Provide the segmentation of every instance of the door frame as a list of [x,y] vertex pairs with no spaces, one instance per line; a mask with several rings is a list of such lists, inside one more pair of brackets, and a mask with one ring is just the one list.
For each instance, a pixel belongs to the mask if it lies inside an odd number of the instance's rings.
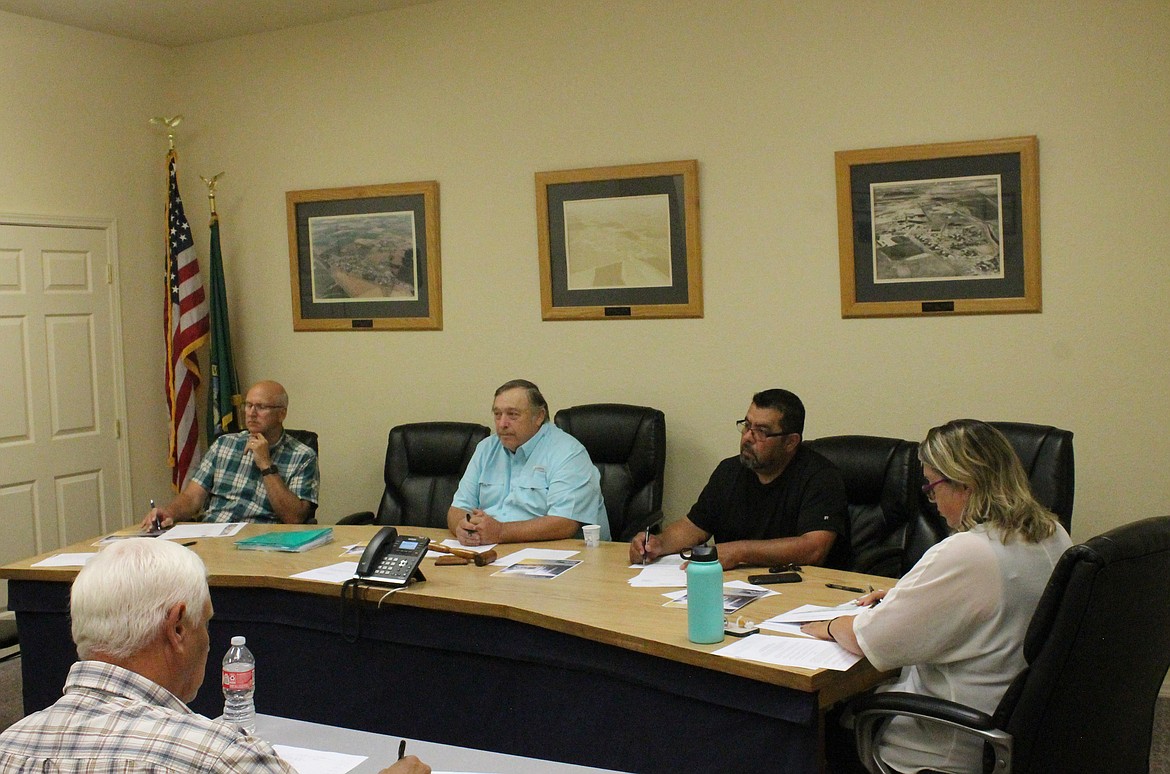
[[107,252],[108,278],[107,287],[111,313],[110,330],[111,345],[110,362],[113,369],[114,419],[121,431],[114,430],[118,459],[118,469],[121,480],[118,525],[127,526],[127,515],[131,514],[132,492],[126,400],[122,324],[117,222],[114,218],[74,216],[17,214],[0,212],[0,225],[80,229],[104,232]]

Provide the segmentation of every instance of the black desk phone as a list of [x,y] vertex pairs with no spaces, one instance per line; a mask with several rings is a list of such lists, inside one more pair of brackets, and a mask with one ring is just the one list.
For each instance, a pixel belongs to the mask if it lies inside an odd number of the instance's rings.
[[368,582],[397,586],[406,586],[412,579],[425,580],[418,568],[421,561],[426,554],[430,539],[426,537],[399,535],[394,527],[388,526],[382,528],[369,542],[359,562],[355,577]]

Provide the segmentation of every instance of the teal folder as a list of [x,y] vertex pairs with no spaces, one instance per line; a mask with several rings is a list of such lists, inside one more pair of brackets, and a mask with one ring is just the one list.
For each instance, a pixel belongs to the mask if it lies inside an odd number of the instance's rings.
[[295,531],[275,531],[236,541],[235,545],[238,549],[252,550],[295,552],[302,552],[333,541],[333,530],[329,528],[316,529]]

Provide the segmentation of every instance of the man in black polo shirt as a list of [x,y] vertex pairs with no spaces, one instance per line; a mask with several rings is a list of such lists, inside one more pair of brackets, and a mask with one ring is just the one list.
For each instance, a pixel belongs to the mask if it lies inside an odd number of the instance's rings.
[[633,562],[647,561],[701,544],[714,536],[724,570],[742,565],[763,566],[791,563],[846,568],[849,554],[849,528],[846,493],[840,472],[825,458],[801,445],[805,414],[801,399],[785,389],[770,389],[755,394],[744,419],[737,422],[741,435],[739,456],[726,459],[719,464],[687,516],[667,526],[659,536],[639,534],[631,541],[630,556]]

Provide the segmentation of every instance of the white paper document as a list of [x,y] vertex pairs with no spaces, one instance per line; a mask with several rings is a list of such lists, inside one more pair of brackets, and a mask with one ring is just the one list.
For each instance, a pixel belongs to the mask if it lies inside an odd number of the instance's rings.
[[321,581],[335,583],[343,583],[353,577],[356,573],[358,562],[342,562],[302,572],[289,576],[292,578]]
[[769,624],[797,624],[818,621],[830,620],[842,616],[854,616],[867,608],[855,604],[851,601],[832,607],[813,605],[805,605],[773,617],[761,623],[761,628],[770,628]]
[[761,634],[753,634],[713,652],[718,655],[778,665],[812,669],[829,669],[845,671],[862,658],[846,650],[836,643],[822,640],[812,640]]
[[[744,581],[738,580],[723,584],[723,608],[725,615],[735,612],[756,599],[778,594],[779,592],[759,586],[750,584]],[[668,592],[663,595],[671,600],[666,606],[686,606],[687,590]]]
[[53,567],[76,566],[84,566],[89,559],[96,555],[96,553],[67,553],[57,554],[30,565],[33,567]]
[[293,766],[299,774],[346,774],[365,761],[368,757],[342,753],[315,750],[278,744],[272,745],[278,755]]
[[544,559],[559,560],[568,559],[580,552],[573,550],[543,549],[527,548],[516,551],[493,562],[491,566],[501,566],[506,567],[526,559]]
[[640,569],[641,573],[629,579],[629,585],[637,587],[686,587],[686,572],[680,568],[684,560],[676,553],[659,558],[649,565],[644,565],[637,563],[630,565],[630,569]]
[[222,537],[228,537],[236,535],[245,525],[244,523],[230,523],[184,523],[175,525],[159,536],[160,539],[175,540],[182,539]]

